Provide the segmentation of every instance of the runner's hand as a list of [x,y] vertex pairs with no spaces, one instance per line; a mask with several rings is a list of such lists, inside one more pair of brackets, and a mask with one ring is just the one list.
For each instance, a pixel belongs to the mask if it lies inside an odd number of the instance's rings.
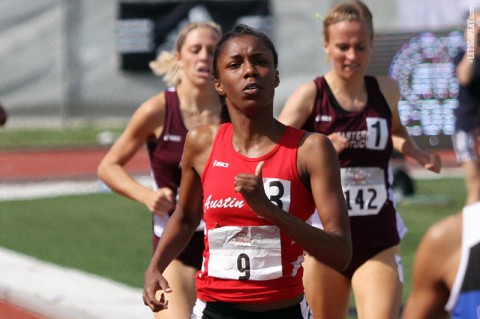
[[262,171],[264,163],[262,160],[257,166],[255,171],[255,175],[247,173],[241,173],[235,177],[235,192],[241,193],[247,203],[252,210],[256,212],[260,216],[265,217],[263,213],[271,210],[273,204],[268,199],[264,189],[262,177]]
[[338,154],[340,154],[343,150],[347,148],[348,144],[348,139],[341,135],[337,133],[333,133],[329,135],[328,136],[328,137],[333,144],[336,152]]
[[165,187],[159,189],[155,191],[150,192],[146,199],[145,204],[152,213],[157,215],[162,216],[166,214],[173,208],[174,202],[174,192],[169,188]]
[[143,298],[144,304],[150,308],[153,312],[157,312],[168,308],[168,299],[167,301],[164,295],[173,292],[167,281],[157,269],[149,267],[145,273],[144,278],[144,283]]

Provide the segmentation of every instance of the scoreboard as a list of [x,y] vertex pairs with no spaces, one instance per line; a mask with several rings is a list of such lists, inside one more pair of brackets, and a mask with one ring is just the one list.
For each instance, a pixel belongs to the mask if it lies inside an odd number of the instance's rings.
[[447,148],[451,147],[451,137],[454,132],[455,117],[453,112],[458,105],[457,96],[458,98],[459,85],[455,75],[453,60],[464,44],[463,34],[459,30],[446,33],[438,33],[426,32],[413,37],[400,48],[392,59],[389,71],[389,75],[398,81],[400,87],[401,97],[398,107],[402,124],[406,126],[411,136],[423,147]]

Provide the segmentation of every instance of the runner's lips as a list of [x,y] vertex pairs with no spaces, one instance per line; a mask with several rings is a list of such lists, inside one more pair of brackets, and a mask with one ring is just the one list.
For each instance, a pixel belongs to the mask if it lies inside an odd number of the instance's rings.
[[210,74],[211,73],[210,69],[205,67],[206,68],[200,67],[202,68],[198,68],[197,71],[197,72],[202,73],[206,73]]
[[249,90],[253,90],[260,89],[261,87],[261,86],[255,83],[249,83],[251,84],[247,84],[243,89],[245,91]]

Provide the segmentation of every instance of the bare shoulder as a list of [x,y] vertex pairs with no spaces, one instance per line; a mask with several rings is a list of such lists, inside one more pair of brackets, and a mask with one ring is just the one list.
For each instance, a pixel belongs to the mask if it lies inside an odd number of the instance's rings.
[[155,115],[162,114],[165,112],[166,104],[165,92],[161,92],[151,97],[141,104],[137,111],[139,111],[146,114],[150,116]]
[[441,220],[429,227],[424,237],[424,241],[427,241],[440,249],[450,247],[452,243],[456,243],[461,242],[462,234],[462,213],[458,213],[451,216],[449,216]]
[[390,108],[395,107],[396,107],[396,104],[400,98],[400,90],[397,81],[390,77],[384,76],[378,76],[376,78],[378,82],[381,93],[383,94],[387,101],[390,107]]
[[462,239],[462,214],[460,213],[448,217],[436,223],[429,228],[422,239],[415,258],[414,271],[414,277],[423,279],[416,279],[428,283],[433,284],[437,283],[446,288],[437,290],[438,296],[442,295],[446,299],[449,291],[453,285],[460,260]]
[[189,131],[187,135],[186,144],[193,149],[199,151],[203,150],[210,147],[212,145],[220,125],[216,124],[212,125],[203,125],[193,128]]
[[320,133],[306,132],[305,133],[300,143],[298,153],[298,157],[301,163],[305,164],[308,171],[311,171],[312,167],[315,168],[325,168],[331,164],[338,162],[338,157],[336,153],[333,145],[330,139],[325,135]]
[[134,113],[125,131],[125,134],[138,137],[138,138],[143,139],[154,136],[159,136],[164,124],[165,107],[166,107],[165,97],[163,92],[162,92],[150,98],[141,104]]
[[316,96],[317,92],[316,85],[314,81],[309,81],[304,83],[297,88],[292,94],[287,101],[285,105],[286,107],[291,106],[296,108],[300,107],[304,108],[308,108],[313,106],[313,102]]
[[300,147],[307,148],[327,148],[332,145],[332,144],[329,138],[325,135],[321,133],[309,132],[305,132],[305,133],[301,141]]
[[299,96],[314,98],[316,93],[316,86],[314,81],[308,81],[299,86],[294,92],[295,95],[301,95]]
[[394,79],[388,76],[376,76],[376,78],[379,84],[381,90],[387,90],[385,91],[392,90],[398,90],[399,86],[397,81]]
[[462,234],[462,214],[458,213],[441,220],[429,227],[426,232],[421,241],[417,254],[422,256],[421,260],[428,260],[428,264],[441,261],[440,266],[436,267],[435,272],[440,274],[445,281],[447,277],[446,274],[451,273],[451,267],[455,268],[456,263],[453,259],[457,257],[457,254],[461,248]]
[[317,92],[315,83],[312,80],[303,84],[294,91],[287,100],[279,116],[279,121],[287,125],[293,126],[298,128],[302,126],[309,115],[313,109],[314,101],[316,97],[316,92]]
[[200,176],[204,170],[204,169],[210,155],[215,137],[220,125],[216,124],[217,125],[204,125],[193,128],[188,132],[185,143],[182,162],[183,162],[182,167],[192,167]]

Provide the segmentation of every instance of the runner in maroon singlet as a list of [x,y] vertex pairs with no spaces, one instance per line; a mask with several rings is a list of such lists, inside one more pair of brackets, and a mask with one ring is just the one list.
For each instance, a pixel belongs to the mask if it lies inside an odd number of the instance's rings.
[[[150,98],[138,108],[125,130],[99,165],[98,176],[115,192],[144,204],[153,213],[153,245],[155,249],[162,234],[164,227],[175,207],[177,192],[181,177],[181,159],[187,131],[198,125],[220,123],[221,103],[213,84],[212,69],[213,54],[216,45],[221,36],[220,26],[211,22],[190,23],[180,31],[173,53],[163,52],[149,65],[157,75],[165,74],[164,79],[171,88]],[[168,319],[189,318],[196,298],[194,274],[201,268],[203,245],[203,230],[200,226],[188,244],[165,271],[165,276],[169,280],[174,291],[166,297],[170,302],[169,310],[156,314],[156,318]],[[141,185],[127,173],[124,167],[132,157],[146,142],[148,148],[154,185],[152,189]]]
[[[399,246],[402,225],[397,225],[397,216],[392,195],[392,177],[388,167],[393,148],[406,155],[412,157],[429,170],[439,172],[441,165],[439,155],[424,152],[416,146],[400,122],[397,106],[400,91],[391,78],[377,78],[366,76],[365,72],[373,45],[373,29],[372,16],[368,8],[359,0],[336,4],[324,18],[324,48],[332,64],[331,70],[325,75],[303,85],[288,99],[278,119],[285,124],[328,135],[334,144],[340,160],[343,192],[348,206],[352,234],[353,256],[349,267],[343,272],[336,271],[310,257],[306,256],[304,281],[308,303],[316,319],[347,318],[350,290],[353,289],[359,318],[398,318],[402,294],[402,272]],[[312,221],[315,226],[322,227],[322,221],[314,215]]]

